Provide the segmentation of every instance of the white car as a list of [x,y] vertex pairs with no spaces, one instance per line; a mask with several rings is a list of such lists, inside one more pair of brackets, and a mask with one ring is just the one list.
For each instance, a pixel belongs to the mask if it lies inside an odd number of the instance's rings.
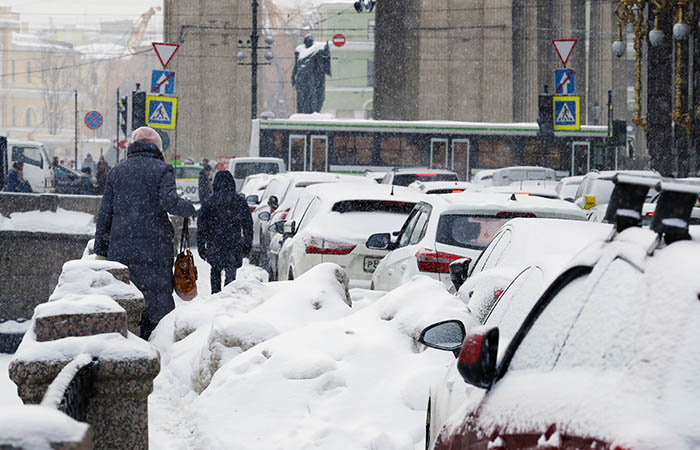
[[283,244],[279,254],[278,267],[278,279],[292,279],[323,262],[334,262],[344,268],[349,278],[351,287],[368,287],[372,273],[387,251],[367,248],[368,237],[374,233],[398,229],[417,203],[425,196],[411,189],[371,183],[358,183],[353,185],[343,184],[325,184],[308,187],[302,195],[291,219],[284,224],[285,231],[289,236]]
[[246,177],[239,191],[246,199],[252,213],[256,209],[259,204],[265,190],[272,176],[269,174],[256,174]]
[[560,199],[556,191],[558,183],[557,181],[549,180],[522,180],[503,186],[492,186],[482,189],[487,192],[509,193],[526,194],[555,199]]
[[285,163],[282,159],[269,157],[236,157],[229,160],[228,170],[232,173],[237,189],[240,189],[244,181],[248,176],[261,173],[272,174],[282,173],[286,171]]
[[565,177],[560,180],[557,185],[556,190],[557,194],[561,199],[573,202],[575,198],[576,192],[584,178],[583,174],[578,176]]
[[479,170],[472,179],[472,183],[484,186],[506,186],[512,183],[527,180],[545,180],[556,181],[556,174],[554,169],[536,166],[512,166],[495,169]]
[[416,181],[458,181],[458,175],[454,172],[449,170],[443,169],[417,168],[397,168],[386,172],[381,182],[383,184],[391,184],[399,186],[407,186]]
[[466,257],[474,262],[505,222],[516,217],[533,217],[587,220],[584,212],[568,202],[526,195],[478,193],[462,193],[430,197],[418,205],[397,234],[397,238],[386,246],[392,251],[380,262],[372,277],[371,288],[386,291],[394,289],[419,274],[427,275],[444,283],[449,289],[452,285],[448,266],[452,261]]
[[[656,178],[661,182],[661,177],[658,173],[651,171],[620,170],[618,171],[612,171],[590,172],[585,175],[576,192],[574,199],[574,203],[581,208],[590,209],[598,205],[607,204],[609,201],[615,185],[612,179],[616,174],[620,174],[643,177]],[[650,189],[647,198],[647,202],[658,193],[654,189]],[[586,201],[586,196],[591,200],[587,205]]]

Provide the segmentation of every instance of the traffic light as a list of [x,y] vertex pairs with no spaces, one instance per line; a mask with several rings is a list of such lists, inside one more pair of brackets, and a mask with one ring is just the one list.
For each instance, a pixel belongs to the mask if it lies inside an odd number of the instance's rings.
[[625,120],[619,120],[615,119],[617,120],[613,120],[612,127],[612,137],[610,141],[609,145],[614,146],[626,146],[627,130],[627,125]]
[[120,98],[119,109],[119,125],[121,129],[125,136],[127,135],[127,130],[128,108],[128,96]]
[[554,123],[553,110],[553,95],[541,94],[538,99],[538,117],[537,121],[539,126],[539,133],[541,137],[549,137],[553,136],[553,127]]
[[145,117],[145,113],[146,93],[142,91],[132,91],[132,131],[138,128],[146,125]]

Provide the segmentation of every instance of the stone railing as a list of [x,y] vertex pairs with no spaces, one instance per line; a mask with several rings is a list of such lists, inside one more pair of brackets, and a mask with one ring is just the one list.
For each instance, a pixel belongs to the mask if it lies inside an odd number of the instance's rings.
[[[67,262],[49,302],[38,305],[35,309],[31,323],[9,367],[10,377],[17,386],[19,395],[25,405],[39,405],[55,407],[60,404],[58,393],[64,392],[78,369],[67,374],[61,371],[81,360],[86,363],[90,362],[90,389],[79,395],[85,405],[78,407],[83,411],[85,423],[89,424],[95,449],[148,449],[148,422],[147,399],[153,387],[153,380],[160,370],[159,354],[152,346],[131,332],[137,330],[144,303],[141,293],[129,282],[127,267],[115,262],[88,259]],[[0,450],[5,443],[0,439]],[[89,446],[67,448],[93,448]]]

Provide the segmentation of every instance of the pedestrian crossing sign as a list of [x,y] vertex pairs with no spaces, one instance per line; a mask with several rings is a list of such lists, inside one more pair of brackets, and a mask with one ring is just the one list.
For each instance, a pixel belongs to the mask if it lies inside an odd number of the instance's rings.
[[554,124],[553,128],[555,131],[568,130],[580,130],[580,97],[576,96],[553,96],[553,112]]
[[145,114],[146,124],[151,127],[155,128],[174,129],[176,124],[177,104],[177,97],[146,96],[146,109]]

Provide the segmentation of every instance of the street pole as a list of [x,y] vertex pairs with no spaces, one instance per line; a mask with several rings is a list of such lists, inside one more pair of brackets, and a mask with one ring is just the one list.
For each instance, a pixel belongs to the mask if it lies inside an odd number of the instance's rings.
[[252,21],[251,44],[251,115],[251,119],[256,119],[257,115],[257,54],[258,40],[259,38],[257,24],[257,20],[258,0],[252,0]]
[[116,95],[116,138],[116,163],[119,163],[119,156],[120,151],[119,146],[119,141],[120,119],[120,93],[119,88],[117,88]]
[[78,93],[77,88],[74,93],[75,98],[74,107],[74,168],[77,172],[78,168]]

